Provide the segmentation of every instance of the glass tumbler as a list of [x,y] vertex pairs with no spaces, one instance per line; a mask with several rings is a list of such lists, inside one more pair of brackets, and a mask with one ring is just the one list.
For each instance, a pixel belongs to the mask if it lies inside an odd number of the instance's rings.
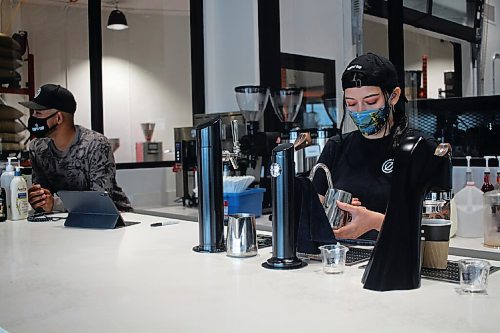
[[473,259],[463,259],[458,261],[460,280],[460,288],[463,292],[470,293],[482,293],[486,292],[488,276],[490,271],[490,264],[487,260]]
[[321,251],[323,266],[323,272],[330,274],[339,274],[344,272],[346,259],[346,254],[349,249],[345,246],[338,244],[334,244],[321,246],[319,248]]

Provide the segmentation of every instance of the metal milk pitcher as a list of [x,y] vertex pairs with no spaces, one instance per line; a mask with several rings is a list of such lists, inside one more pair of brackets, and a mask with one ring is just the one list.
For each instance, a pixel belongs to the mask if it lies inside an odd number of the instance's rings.
[[328,185],[328,189],[325,195],[323,206],[326,215],[329,221],[332,228],[337,229],[343,226],[348,222],[349,214],[339,208],[336,203],[337,200],[350,204],[352,199],[352,194],[348,192],[334,188],[330,172],[328,168],[325,164],[321,163],[317,163],[310,171],[309,179],[313,181],[316,172],[319,168],[323,169],[326,175]]
[[257,247],[256,224],[255,215],[251,214],[239,214],[229,215],[228,219],[227,234],[227,241],[226,248],[227,256],[236,257],[249,257],[257,255]]

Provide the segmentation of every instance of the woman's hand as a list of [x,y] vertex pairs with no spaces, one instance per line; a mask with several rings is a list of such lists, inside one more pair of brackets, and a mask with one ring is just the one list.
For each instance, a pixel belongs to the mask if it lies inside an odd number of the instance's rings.
[[380,230],[384,219],[384,214],[383,214],[366,209],[366,207],[361,206],[359,200],[353,198],[353,204],[349,204],[337,201],[337,204],[339,208],[351,214],[352,220],[346,225],[334,231],[336,238],[340,238],[355,239],[367,232],[374,229],[378,231]]

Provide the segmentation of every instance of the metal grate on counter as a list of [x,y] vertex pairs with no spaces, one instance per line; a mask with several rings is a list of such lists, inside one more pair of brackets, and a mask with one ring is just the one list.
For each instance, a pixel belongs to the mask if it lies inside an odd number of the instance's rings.
[[[369,261],[372,251],[372,249],[359,248],[355,247],[349,247],[349,251],[347,251],[346,256],[346,266],[350,266],[358,264],[365,261]],[[322,261],[321,254],[298,253],[298,257],[313,260]]]
[[[348,253],[347,251],[346,264],[347,266],[353,265],[369,260],[372,250],[363,248],[350,247]],[[257,244],[259,249],[272,246],[272,236],[268,235],[257,234]],[[313,260],[321,261],[321,255],[317,254],[297,253],[298,257]]]
[[[460,282],[459,270],[458,263],[453,261],[448,261],[447,269],[442,270],[440,269],[422,268],[421,273],[421,277],[423,278],[441,281],[459,284]],[[490,266],[490,274],[500,270],[500,267],[494,266]]]
[[257,234],[257,245],[258,249],[259,249],[272,246],[272,236],[269,235]]

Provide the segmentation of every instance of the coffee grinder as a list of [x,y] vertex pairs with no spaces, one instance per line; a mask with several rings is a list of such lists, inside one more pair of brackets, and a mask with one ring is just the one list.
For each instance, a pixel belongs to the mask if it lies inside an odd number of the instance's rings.
[[299,112],[303,96],[303,89],[299,88],[283,88],[272,90],[271,95],[271,102],[276,115],[282,123],[284,128],[281,134],[281,143],[294,143],[295,145],[294,159],[295,163],[295,171],[298,173],[306,171],[304,152],[303,148],[309,146],[312,142],[310,135],[307,133],[302,133],[299,128],[293,128],[294,121]]
[[271,180],[269,172],[269,167],[271,163],[271,158],[272,150],[276,147],[280,134],[276,132],[261,132],[259,126],[259,122],[264,111],[270,95],[269,88],[261,86],[239,86],[235,88],[236,100],[246,123],[246,134],[239,139],[240,150],[242,157],[237,162],[241,164],[248,164],[248,168],[244,165],[240,165],[241,174],[249,174],[253,175],[261,188],[265,188],[263,203],[263,208],[267,208],[271,206]]
[[324,95],[322,98],[326,113],[327,116],[332,123],[332,126],[326,126],[318,127],[316,131],[316,135],[313,136],[313,145],[318,145],[320,154],[322,152],[329,138],[337,134],[338,131],[337,126],[337,109],[338,109],[335,95]]
[[162,142],[151,142],[155,126],[155,123],[141,123],[141,127],[146,140],[145,142],[136,142],[136,162],[145,162],[162,161],[163,153]]

